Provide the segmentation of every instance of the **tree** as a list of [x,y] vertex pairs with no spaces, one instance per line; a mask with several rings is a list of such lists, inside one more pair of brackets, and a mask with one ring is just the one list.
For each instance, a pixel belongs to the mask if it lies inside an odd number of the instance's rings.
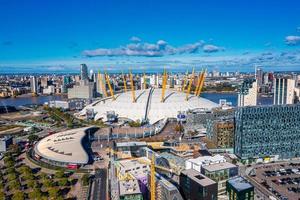
[[13,191],[16,190],[20,189],[21,185],[17,180],[12,180],[14,181],[10,181],[8,185],[9,185],[9,189]]
[[48,179],[44,179],[43,182],[43,186],[47,188],[49,188],[53,186],[53,183]]
[[37,181],[33,180],[27,180],[27,182],[26,183],[28,188],[39,188],[39,185]]
[[37,199],[41,199],[42,198],[42,194],[40,189],[36,188],[34,188],[29,194],[29,198],[32,199],[36,200]]
[[28,137],[29,142],[32,143],[36,141],[38,141],[39,137],[38,136],[34,134],[30,134]]
[[58,198],[59,194],[59,189],[58,189],[54,187],[53,187],[49,189],[48,192],[50,198],[54,200],[56,200]]
[[0,200],[5,200],[5,194],[3,190],[0,190]]
[[17,177],[15,173],[11,173],[7,175],[7,177],[8,181],[12,181],[16,179],[17,179]]
[[14,192],[12,199],[13,200],[24,200],[25,198],[25,197],[24,193],[20,191],[15,191],[17,192]]
[[66,178],[62,178],[58,181],[58,185],[62,187],[69,185],[68,184],[68,179]]
[[81,179],[82,183],[83,186],[87,186],[89,183],[89,178],[90,178],[88,174],[84,174]]
[[65,171],[62,169],[58,170],[55,174],[55,177],[58,178],[63,178],[65,174]]

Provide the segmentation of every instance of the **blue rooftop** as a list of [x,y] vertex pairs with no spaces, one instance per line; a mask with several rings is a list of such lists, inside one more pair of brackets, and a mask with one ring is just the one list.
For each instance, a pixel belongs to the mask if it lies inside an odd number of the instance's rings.
[[233,186],[236,190],[240,191],[248,189],[253,188],[253,187],[247,180],[242,177],[239,176],[228,180],[229,184]]

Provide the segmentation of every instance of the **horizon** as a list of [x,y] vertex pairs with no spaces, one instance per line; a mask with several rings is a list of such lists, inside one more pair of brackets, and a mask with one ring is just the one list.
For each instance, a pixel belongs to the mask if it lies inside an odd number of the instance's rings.
[[300,68],[300,23],[299,19],[300,7],[300,2],[295,0],[270,2],[263,2],[256,0],[246,3],[235,0],[230,2],[224,0],[199,2],[194,0],[182,2],[165,1],[161,2],[157,0],[143,2],[135,0],[127,2],[111,1],[80,1],[72,2],[55,0],[50,2],[42,2],[35,0],[2,0],[0,4],[0,18],[4,19],[0,28],[0,73],[29,73],[37,71],[44,73],[75,73],[79,71],[79,65],[84,62],[92,70],[105,70],[109,72],[125,71],[131,68],[137,71],[160,71],[164,68],[174,71],[184,71],[188,68],[200,68],[205,67],[210,70],[227,71],[254,72],[254,65],[258,65],[269,71],[294,71]]

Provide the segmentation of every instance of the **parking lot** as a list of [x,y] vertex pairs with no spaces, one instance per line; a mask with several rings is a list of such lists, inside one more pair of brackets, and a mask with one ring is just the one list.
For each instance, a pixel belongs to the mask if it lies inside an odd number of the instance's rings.
[[255,168],[255,175],[252,176],[253,179],[277,198],[281,200],[300,200],[300,163],[283,163],[281,164],[274,164],[262,165]]

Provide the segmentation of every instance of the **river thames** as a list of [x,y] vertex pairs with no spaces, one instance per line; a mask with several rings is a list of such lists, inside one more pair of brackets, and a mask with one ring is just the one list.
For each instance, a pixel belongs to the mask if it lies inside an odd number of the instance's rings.
[[[23,95],[15,98],[0,99],[0,106],[15,106],[15,107],[34,104],[39,104],[39,105],[43,104],[52,100],[63,100],[67,98],[59,95],[45,96],[41,96],[33,97],[29,95]],[[235,93],[204,93],[200,96],[206,98],[218,104],[220,99],[225,99],[228,101],[226,102],[231,102],[233,106],[237,106],[237,94]],[[272,104],[273,100],[269,97],[264,97],[266,98],[258,98],[258,104],[261,105],[268,105]]]

